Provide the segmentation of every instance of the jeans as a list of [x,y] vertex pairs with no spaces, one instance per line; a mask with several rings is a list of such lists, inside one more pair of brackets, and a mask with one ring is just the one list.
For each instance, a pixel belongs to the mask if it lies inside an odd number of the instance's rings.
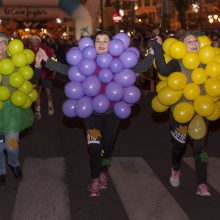
[[16,167],[20,165],[18,158],[19,152],[19,147],[18,143],[19,139],[19,132],[10,132],[6,134],[5,135],[5,141],[4,143],[0,143],[0,175],[5,174],[6,174],[6,163],[5,152],[3,151],[6,151],[7,155],[7,163],[12,166],[15,167]]

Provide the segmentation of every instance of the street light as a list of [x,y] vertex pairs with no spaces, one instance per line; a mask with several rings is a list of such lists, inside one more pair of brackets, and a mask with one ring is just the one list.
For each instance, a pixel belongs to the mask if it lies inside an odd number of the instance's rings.
[[220,17],[216,14],[212,15],[208,15],[208,19],[209,23],[214,23],[219,22],[220,24]]

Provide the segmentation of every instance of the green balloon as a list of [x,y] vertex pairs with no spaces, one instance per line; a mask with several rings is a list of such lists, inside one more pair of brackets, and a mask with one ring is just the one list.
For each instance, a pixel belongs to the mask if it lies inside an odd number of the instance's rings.
[[33,88],[33,86],[31,82],[26,80],[25,80],[21,87],[20,86],[18,90],[24,93],[24,94],[28,95],[32,92]]
[[22,74],[25,79],[28,80],[32,78],[34,74],[34,72],[32,68],[28,65],[21,67],[18,69],[18,72]]
[[31,64],[34,60],[35,59],[35,55],[33,51],[29,49],[25,49],[22,51],[26,54],[28,62],[27,60],[27,64]]
[[10,90],[6,87],[4,86],[0,86],[0,101],[6,101],[10,96]]
[[17,53],[22,52],[24,48],[23,42],[21,40],[15,39],[11,41],[10,42],[8,46],[8,51],[11,56],[12,56]]
[[12,73],[14,70],[14,65],[11,59],[5,58],[1,60],[0,61],[0,73],[4,75],[8,75]]
[[16,73],[12,73],[9,78],[9,84],[13,87],[17,88],[21,86],[23,85],[21,84],[23,84],[25,80],[22,74],[18,72],[14,72]]
[[12,60],[13,64],[17,67],[21,67],[26,65],[28,60],[27,61],[27,56],[24,54],[26,53],[20,52],[12,56]]
[[13,105],[14,104],[16,106],[22,106],[26,103],[27,99],[27,96],[22,92],[18,90],[17,90],[13,92],[10,99]]

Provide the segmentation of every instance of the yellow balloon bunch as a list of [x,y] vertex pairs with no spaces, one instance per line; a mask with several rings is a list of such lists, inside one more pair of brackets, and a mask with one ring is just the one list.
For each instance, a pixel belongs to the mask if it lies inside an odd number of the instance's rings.
[[9,99],[16,106],[23,108],[28,108],[32,106],[32,102],[36,101],[38,95],[36,90],[34,89],[32,84],[29,80],[34,76],[34,72],[30,65],[34,60],[35,56],[32,50],[28,49],[24,49],[24,46],[22,41],[18,39],[13,39],[15,40],[10,41],[8,46],[8,50],[9,58],[5,58],[0,61],[0,82],[2,79],[2,75],[8,75],[8,82],[10,86],[11,86],[17,89],[11,93],[9,89],[5,86],[0,86],[0,109],[3,108],[3,102]]
[[[195,123],[198,128],[198,124],[204,126],[200,116],[212,121],[216,120],[220,118],[220,100],[219,102],[220,94],[220,52],[211,46],[211,40],[206,36],[200,36],[198,38],[200,45],[200,50],[198,54],[190,52],[186,52],[186,48],[177,40],[173,38],[169,38],[163,42],[163,48],[164,52],[169,59],[181,59],[183,66],[187,69],[192,70],[191,75],[187,77],[186,75],[180,72],[175,72],[166,77],[159,75],[158,76],[161,81],[159,81],[156,87],[157,95],[152,101],[152,107],[154,111],[159,112],[166,111],[171,106],[175,105],[173,108],[173,116],[176,121],[180,123],[187,123],[193,119],[193,122],[190,122],[191,138],[199,139],[207,132],[202,129],[202,132],[195,128]],[[199,117],[195,117],[196,114]]]

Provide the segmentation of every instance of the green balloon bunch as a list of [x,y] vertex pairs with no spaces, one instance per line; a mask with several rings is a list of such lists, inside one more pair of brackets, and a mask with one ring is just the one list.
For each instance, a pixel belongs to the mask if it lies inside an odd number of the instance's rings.
[[0,62],[0,83],[2,80],[2,75],[7,76],[8,82],[11,87],[16,89],[11,93],[9,88],[5,86],[0,86],[0,109],[4,108],[3,107],[3,102],[9,99],[13,105],[23,108],[27,108],[31,107],[32,103],[37,99],[38,95],[32,84],[29,80],[34,76],[34,72],[30,65],[34,60],[35,56],[32,50],[28,49],[24,49],[24,46],[22,41],[18,39],[14,39],[9,42],[8,48],[8,52],[9,58],[3,58]]

